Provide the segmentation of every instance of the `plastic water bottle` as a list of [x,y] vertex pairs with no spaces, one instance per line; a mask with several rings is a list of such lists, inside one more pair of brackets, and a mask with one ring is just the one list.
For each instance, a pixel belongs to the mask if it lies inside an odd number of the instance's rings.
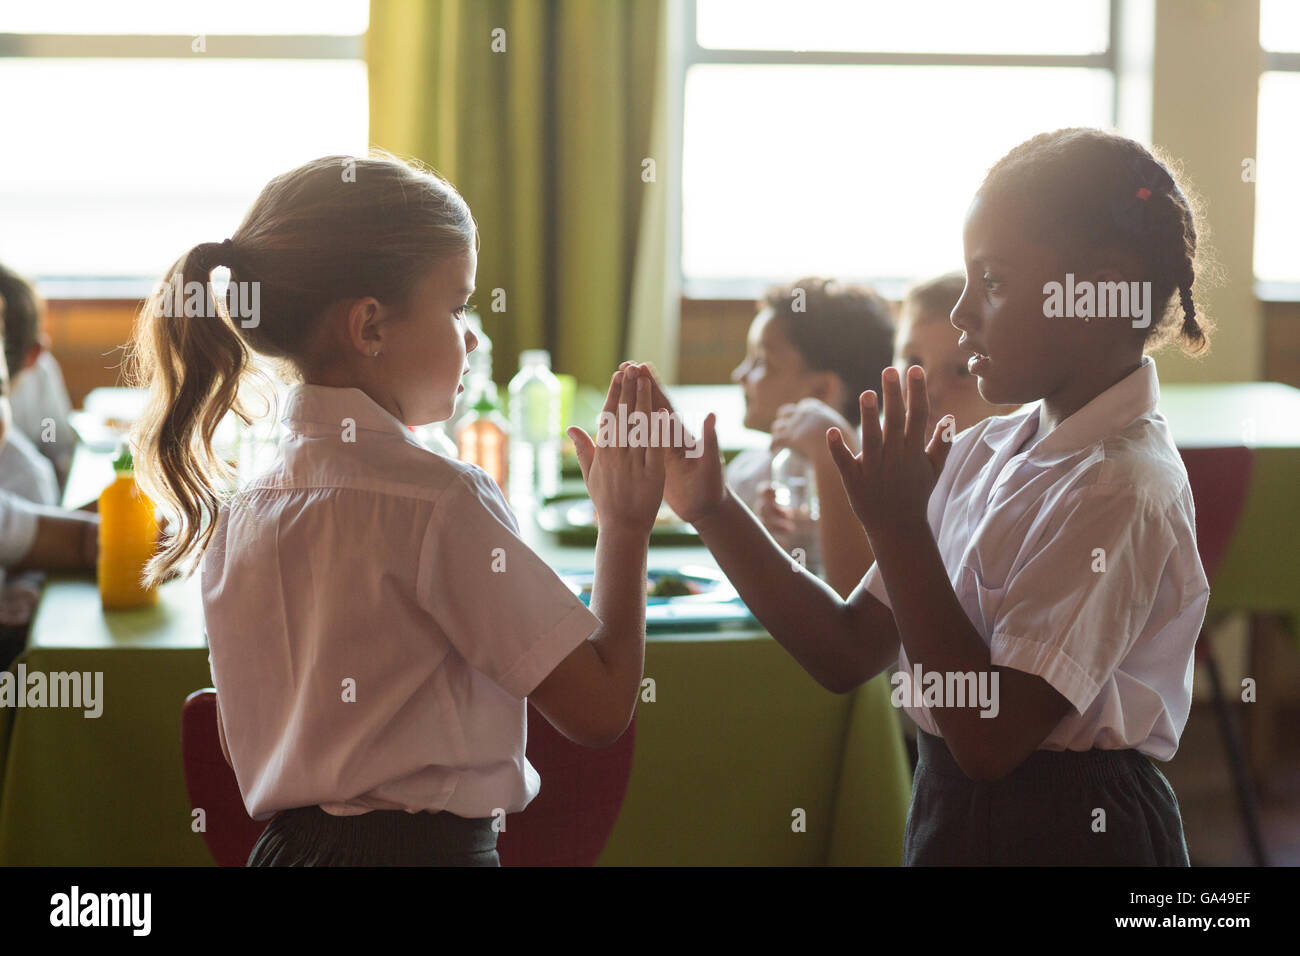
[[550,354],[545,350],[527,350],[520,355],[520,372],[509,382],[509,400],[511,428],[509,473],[510,501],[515,506],[536,505],[559,492],[561,437],[561,385],[550,369]]
[[819,518],[819,505],[814,468],[811,462],[790,448],[781,449],[772,459],[770,466],[770,480],[776,505],[792,510],[797,529],[789,545],[804,550],[805,566],[815,572],[820,571],[820,542],[816,523]]

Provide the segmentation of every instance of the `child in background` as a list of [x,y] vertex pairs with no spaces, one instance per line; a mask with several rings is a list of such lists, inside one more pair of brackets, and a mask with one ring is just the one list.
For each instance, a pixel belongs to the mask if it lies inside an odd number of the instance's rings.
[[[955,431],[961,431],[992,415],[1014,412],[1015,406],[992,406],[979,393],[976,377],[966,367],[967,354],[958,346],[958,335],[949,318],[965,287],[964,272],[953,272],[912,286],[903,299],[894,340],[893,366],[902,374],[914,364],[925,369],[932,416],[953,415]],[[875,560],[866,536],[853,514],[825,438],[828,428],[843,428],[820,402],[806,400],[780,408],[772,429],[774,450],[788,446],[815,463],[818,493],[825,518],[818,525],[823,578],[844,598],[848,597]],[[772,533],[792,528],[795,520],[789,509],[780,508],[769,494],[758,513]],[[850,432],[853,451],[858,450]]]
[[[36,453],[13,455],[14,444],[23,438],[12,426],[9,400],[10,388],[7,360],[0,350],[0,568],[0,668],[6,667],[24,647],[28,629],[40,593],[44,570],[94,570],[98,554],[98,520],[95,514],[59,509],[57,505],[57,491],[48,486],[53,480],[48,463]],[[0,306],[0,332],[4,327],[4,310]]]
[[25,437],[24,446],[29,444],[51,462],[60,496],[66,483],[78,437],[67,420],[71,405],[59,366],[40,331],[41,304],[29,283],[0,264],[0,298],[5,299],[7,316],[4,348],[11,375],[11,407],[15,432]]
[[[155,578],[198,554],[221,740],[250,816],[270,822],[250,855],[249,865],[497,865],[495,820],[526,807],[541,785],[525,755],[526,697],[562,732],[583,746],[604,747],[620,737],[632,717],[642,677],[648,539],[662,498],[663,452],[658,448],[595,446],[583,430],[571,428],[585,482],[601,515],[590,611],[520,538],[514,516],[486,471],[426,450],[409,429],[449,418],[476,338],[463,319],[475,282],[479,234],[469,209],[452,185],[393,157],[319,159],[271,180],[230,240],[200,244],[182,256],[142,315],[133,345],[138,380],[150,383],[149,407],[138,426],[137,478],[178,520],[171,543],[149,568]],[[223,504],[212,430],[230,410],[243,414],[240,389],[256,354],[276,360],[294,380],[283,419],[288,429],[275,465]],[[172,281],[205,286],[218,265],[231,269],[226,306],[208,317],[162,315]],[[633,368],[613,375],[604,411],[649,410],[648,376]],[[251,301],[249,282],[260,282],[259,315],[231,320],[233,295]]]
[[[894,328],[888,303],[871,289],[819,278],[805,278],[788,285],[769,289],[749,330],[745,360],[732,372],[732,380],[741,385],[745,399],[745,427],[771,433],[780,407],[803,401],[831,424],[843,425],[846,432],[859,421],[856,397],[890,363]],[[770,449],[750,449],[736,456],[727,467],[727,480],[736,495],[757,513],[767,501],[774,522],[770,530],[787,544],[814,530],[799,528],[788,515],[777,515],[769,483],[774,446]],[[845,500],[842,514],[831,504],[830,521],[851,516]]]
[[[963,271],[956,271],[913,285],[906,294],[901,306],[895,342],[894,367],[903,375],[913,364],[925,368],[927,391],[932,415],[936,420],[946,415],[954,416],[955,431],[960,432],[992,416],[1013,413],[1018,405],[992,405],[980,394],[977,377],[968,369],[968,354],[958,345],[960,334],[952,325],[951,315],[962,295],[967,280]],[[819,436],[824,443],[825,431]]]
[[[703,456],[668,455],[666,491],[669,506],[694,525],[761,624],[824,686],[844,693],[898,662],[903,705],[919,726],[919,757],[905,837],[905,865],[1189,865],[1177,797],[1153,762],[1172,759],[1190,711],[1194,650],[1209,594],[1196,546],[1193,503],[1184,466],[1158,407],[1159,387],[1149,350],[1178,336],[1193,355],[1208,346],[1193,300],[1198,230],[1194,208],[1166,165],[1135,140],[1084,127],[1041,134],[1016,147],[990,169],[968,212],[964,232],[967,283],[952,318],[985,402],[1026,405],[1014,414],[986,419],[946,442],[946,417],[929,434],[924,370],[908,369],[906,395],[897,369],[882,374],[883,430],[874,391],[862,395],[862,452],[854,455],[835,428],[826,437],[877,561],[846,602],[811,574],[791,573],[790,560],[724,484],[712,414],[705,419]],[[1069,282],[1095,304],[1066,318],[1050,299],[1051,284]],[[974,678],[987,692],[976,701],[945,696]],[[1130,307],[1095,311],[1098,290],[1116,302],[1123,282]],[[657,387],[656,408],[669,408]]]

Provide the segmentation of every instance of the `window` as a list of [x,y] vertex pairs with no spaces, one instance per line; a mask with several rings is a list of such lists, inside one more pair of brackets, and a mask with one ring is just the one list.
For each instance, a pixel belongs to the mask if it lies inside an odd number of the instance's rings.
[[6,4],[0,12],[0,90],[4,91],[5,148],[0,154],[0,261],[40,281],[46,295],[141,295],[181,253],[200,241],[221,241],[235,230],[253,199],[271,177],[318,155],[364,151],[368,132],[367,86],[362,41],[369,17],[367,0],[280,4],[244,0],[198,5],[153,0],[111,5],[97,0],[54,0],[39,4]]
[[1260,13],[1261,45],[1266,52],[1266,70],[1260,77],[1256,156],[1254,269],[1258,281],[1272,283],[1300,283],[1300,260],[1297,256],[1296,224],[1300,219],[1300,186],[1293,171],[1300,167],[1300,128],[1295,121],[1300,108],[1300,7],[1291,0],[1262,0]]
[[986,169],[1012,146],[1038,132],[1070,125],[1115,125],[1115,28],[1109,0],[986,0],[918,0],[903,5],[892,0],[687,0],[682,171],[682,271],[687,296],[750,297],[767,283],[812,273],[875,282],[884,289],[961,266],[961,228],[966,208]]

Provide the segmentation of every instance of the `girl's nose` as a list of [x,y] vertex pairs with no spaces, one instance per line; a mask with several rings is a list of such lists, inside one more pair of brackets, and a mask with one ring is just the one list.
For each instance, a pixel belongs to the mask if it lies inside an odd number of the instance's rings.
[[477,348],[479,341],[472,329],[466,328],[466,338],[465,336],[467,354],[473,351]]

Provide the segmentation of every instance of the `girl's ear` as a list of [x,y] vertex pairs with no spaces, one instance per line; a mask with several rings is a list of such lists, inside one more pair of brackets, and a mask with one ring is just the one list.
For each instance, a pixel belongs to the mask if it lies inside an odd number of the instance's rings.
[[348,307],[344,320],[345,337],[349,345],[365,356],[372,356],[383,351],[384,345],[383,326],[387,318],[386,311],[380,302],[371,296],[353,301]]

